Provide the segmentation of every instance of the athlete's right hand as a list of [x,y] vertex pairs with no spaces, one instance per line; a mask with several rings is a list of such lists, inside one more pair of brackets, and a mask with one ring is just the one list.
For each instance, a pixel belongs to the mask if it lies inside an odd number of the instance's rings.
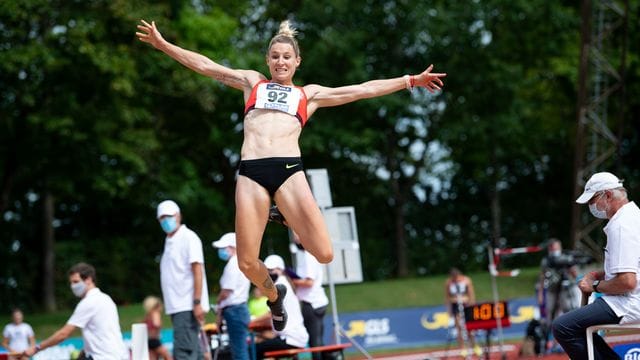
[[141,18],[141,24],[137,25],[137,28],[141,31],[136,33],[136,35],[140,41],[145,42],[150,44],[156,48],[159,48],[164,41],[164,40],[157,28],[153,20],[150,24]]

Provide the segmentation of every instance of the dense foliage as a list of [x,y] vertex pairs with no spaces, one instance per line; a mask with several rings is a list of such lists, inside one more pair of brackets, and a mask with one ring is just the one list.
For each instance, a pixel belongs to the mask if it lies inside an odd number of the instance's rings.
[[[452,264],[473,271],[486,266],[485,246],[489,241],[513,246],[538,243],[555,236],[568,243],[572,185],[580,16],[576,2],[539,0],[483,1],[336,0],[321,2],[175,0],[162,2],[113,0],[0,2],[0,211],[0,306],[52,307],[72,301],[66,283],[66,269],[81,259],[97,266],[99,282],[120,304],[139,300],[148,293],[159,293],[158,261],[164,237],[155,219],[155,204],[168,197],[182,205],[185,223],[199,233],[204,243],[210,287],[215,291],[222,265],[208,244],[233,228],[235,173],[242,136],[242,98],[240,93],[194,73],[134,38],[138,19],[155,20],[167,40],[235,68],[253,68],[266,74],[265,47],[281,20],[289,17],[299,29],[303,60],[296,82],[336,86],[420,72],[433,62],[436,71],[449,73],[443,93],[433,95],[420,89],[318,111],[303,132],[301,143],[306,168],[328,168],[335,205],[355,207],[365,276],[368,280],[446,272]],[[640,83],[638,0],[630,3],[625,119],[616,171],[625,178],[633,196],[638,194],[638,178]],[[286,230],[270,224],[264,237],[263,252],[287,252]]]

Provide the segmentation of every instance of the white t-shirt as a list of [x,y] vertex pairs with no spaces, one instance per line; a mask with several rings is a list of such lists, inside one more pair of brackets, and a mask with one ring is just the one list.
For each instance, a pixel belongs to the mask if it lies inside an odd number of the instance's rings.
[[640,210],[634,202],[629,202],[620,208],[604,228],[607,238],[607,245],[605,249],[604,264],[605,280],[610,280],[618,273],[631,272],[636,274],[637,284],[635,290],[622,295],[604,295],[603,298],[616,314],[623,317],[620,323],[627,323],[640,322]]
[[2,334],[4,338],[9,339],[8,345],[13,351],[20,352],[24,351],[30,347],[29,338],[35,336],[32,327],[28,324],[23,322],[17,325],[13,323],[10,323],[5,326]]
[[161,281],[161,285],[166,313],[170,315],[175,313],[193,310],[194,280],[191,265],[193,263],[198,263],[202,264],[202,280],[201,305],[206,314],[209,310],[209,299],[203,252],[202,242],[196,233],[189,229],[183,223],[172,237],[166,237],[164,250],[160,265]]
[[323,267],[317,260],[315,257],[306,251],[302,251],[302,254],[297,259],[296,273],[303,279],[309,279],[313,280],[313,285],[310,287],[304,287],[298,286],[296,289],[296,294],[300,300],[310,303],[313,308],[316,309],[328,305],[329,301],[322,286],[323,278]]
[[220,279],[220,285],[221,289],[231,290],[231,294],[218,305],[222,308],[232,305],[238,305],[247,302],[249,297],[250,282],[239,268],[237,256],[232,256],[228,261],[224,268],[223,273]]
[[284,299],[284,307],[287,313],[288,319],[285,328],[281,331],[276,331],[277,335],[284,339],[286,343],[292,346],[303,348],[306,347],[309,337],[308,333],[305,327],[301,311],[299,300],[295,294],[289,282],[285,276],[279,276],[275,283],[276,284],[284,284],[287,288],[287,292]]
[[124,344],[122,337],[117,308],[111,297],[102,292],[97,288],[93,288],[81,299],[67,323],[74,326],[82,329],[82,333],[84,344],[84,352],[95,360],[113,360],[128,359],[129,356]]

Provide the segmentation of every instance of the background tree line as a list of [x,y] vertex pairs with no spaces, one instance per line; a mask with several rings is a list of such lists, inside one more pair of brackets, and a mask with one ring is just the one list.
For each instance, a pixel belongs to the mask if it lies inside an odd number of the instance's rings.
[[[301,143],[305,168],[328,168],[335,205],[355,206],[366,280],[443,273],[453,264],[472,271],[486,266],[485,244],[490,240],[512,246],[538,244],[552,236],[568,242],[572,184],[580,17],[578,5],[571,1],[515,0],[452,1],[364,0],[317,2],[175,0],[162,2],[113,0],[58,1],[54,0],[0,1],[0,235],[0,309],[12,306],[55,308],[72,301],[66,282],[66,269],[81,259],[97,266],[99,282],[119,303],[139,301],[148,293],[159,293],[158,263],[164,237],[155,219],[155,205],[167,197],[181,204],[185,223],[202,236],[211,288],[215,289],[222,265],[208,244],[233,228],[235,175],[242,138],[242,102],[240,93],[194,73],[134,38],[138,19],[154,20],[167,40],[236,68],[252,68],[268,74],[264,59],[267,44],[282,19],[290,18],[298,28],[303,61],[296,78],[299,84],[342,85],[421,72],[431,63],[448,75],[443,93],[433,95],[420,89],[319,111],[303,131]],[[616,169],[636,198],[640,181],[639,158],[639,0],[630,1],[626,104],[612,104],[627,107],[624,132]],[[263,252],[288,252],[285,229],[269,225],[263,243]]]

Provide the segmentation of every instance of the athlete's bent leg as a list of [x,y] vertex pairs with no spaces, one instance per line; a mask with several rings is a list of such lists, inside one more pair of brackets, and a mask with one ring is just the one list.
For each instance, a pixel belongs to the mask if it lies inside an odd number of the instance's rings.
[[305,176],[304,172],[298,172],[289,177],[285,183],[281,186],[275,194],[275,201],[287,222],[288,226],[299,235],[301,244],[310,253],[321,263],[329,263],[333,258],[333,250],[328,231],[321,212],[314,198]]

